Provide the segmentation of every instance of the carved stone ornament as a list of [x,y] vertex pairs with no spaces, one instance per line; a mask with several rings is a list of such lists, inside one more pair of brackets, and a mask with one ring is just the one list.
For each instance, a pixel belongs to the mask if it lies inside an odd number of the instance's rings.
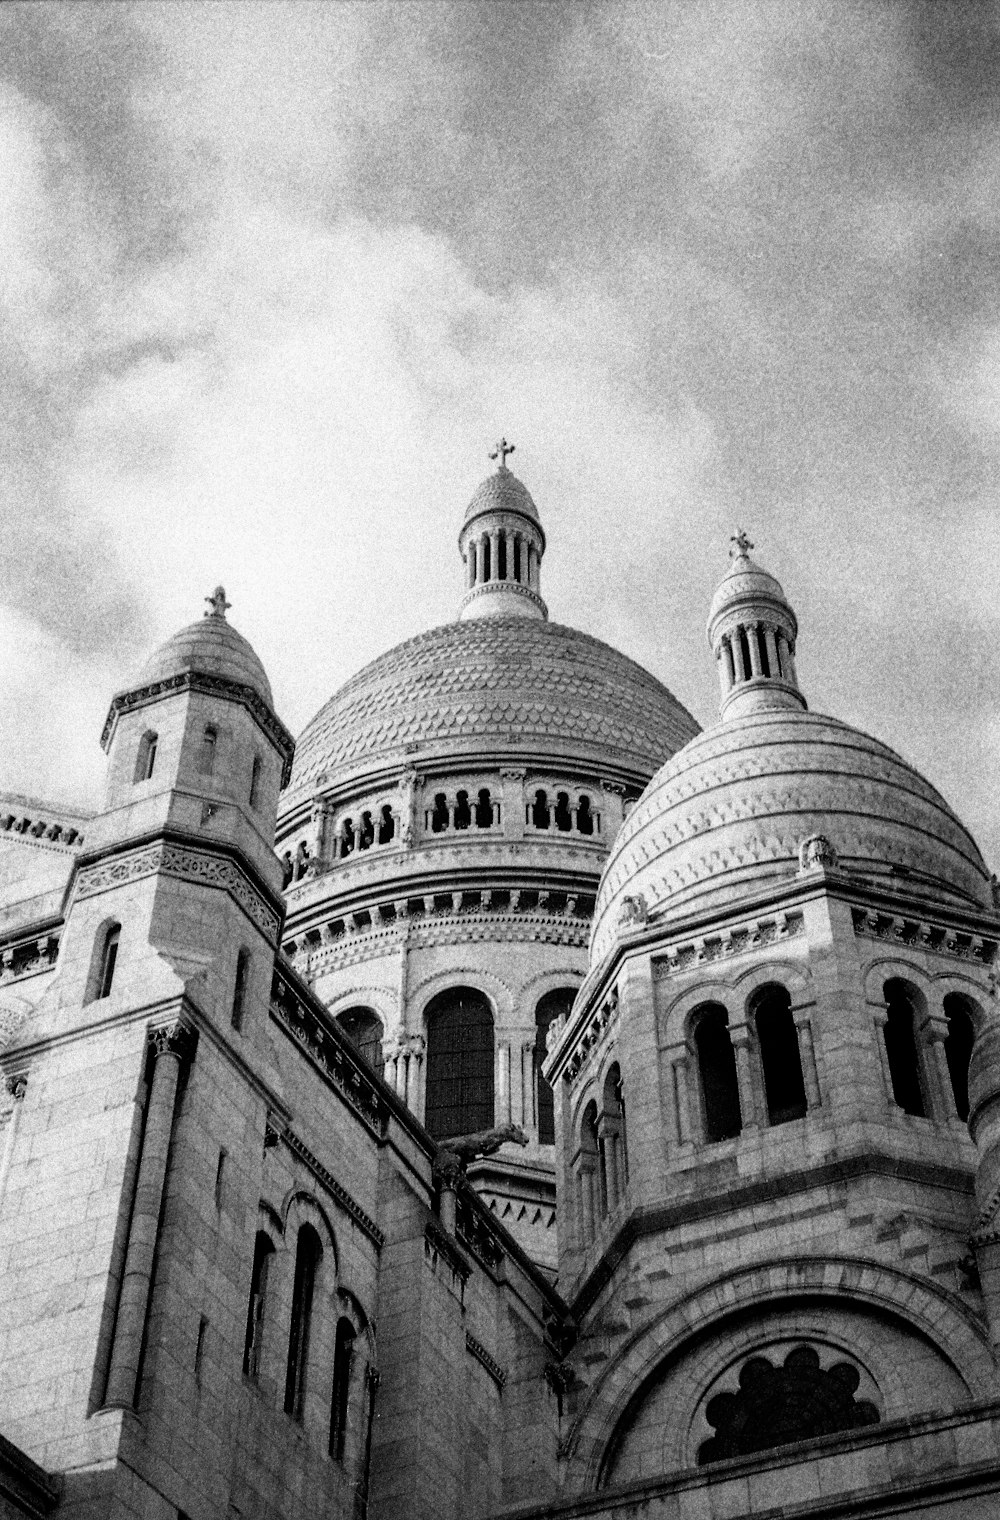
[[649,919],[649,908],[645,896],[640,893],[628,895],[622,899],[618,917],[618,929],[625,931],[644,925]]
[[242,869],[231,860],[211,852],[164,842],[158,842],[84,867],[76,878],[75,899],[83,899],[108,889],[157,873],[226,891],[273,944],[277,938],[279,918]]
[[464,1174],[465,1168],[461,1158],[455,1153],[445,1149],[438,1151],[434,1159],[432,1169],[433,1179],[436,1185],[454,1191],[458,1186]]
[[27,1074],[19,1073],[7,1077],[6,1086],[7,1092],[15,1103],[20,1103],[25,1097],[28,1081]]
[[817,834],[803,839],[799,846],[799,870],[803,873],[819,869],[836,869],[838,862],[836,849],[826,836]]
[[174,1055],[180,1062],[188,1059],[193,1053],[197,1038],[195,1031],[184,1021],[178,1020],[170,1024],[151,1028],[148,1033],[148,1040],[151,1048],[157,1058],[165,1054]]

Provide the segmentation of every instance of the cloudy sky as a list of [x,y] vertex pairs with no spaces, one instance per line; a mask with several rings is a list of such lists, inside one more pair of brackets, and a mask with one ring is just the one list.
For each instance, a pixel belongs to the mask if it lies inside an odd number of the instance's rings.
[[704,724],[716,717],[716,682],[703,624],[735,524],[744,525],[800,614],[799,670],[811,704],[878,734],[931,775],[1000,867],[998,606],[1000,437],[1000,16],[989,4],[611,3],[180,4],[7,4],[0,8],[0,657],[5,688],[0,787],[93,806],[104,770],[98,737],[109,697],[220,581],[271,676],[281,717],[297,731],[344,678],[394,642],[453,616],[462,584],[455,540],[462,512],[501,430],[518,445],[512,464],[536,497],[549,538],[542,585],[553,616],[613,642],[661,676]]

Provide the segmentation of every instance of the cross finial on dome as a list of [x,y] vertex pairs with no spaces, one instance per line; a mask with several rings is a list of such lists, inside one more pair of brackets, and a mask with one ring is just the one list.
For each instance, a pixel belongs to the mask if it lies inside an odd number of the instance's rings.
[[498,459],[498,470],[506,469],[506,456],[515,451],[515,445],[508,443],[505,437],[501,437],[489,455],[489,459]]
[[214,590],[211,596],[204,599],[209,606],[210,610],[204,614],[205,617],[214,616],[225,619],[225,614],[232,604],[227,601],[224,588],[219,584]]
[[736,548],[730,550],[730,558],[747,557],[749,552],[754,546],[743,529],[739,528],[735,534],[731,536],[731,542]]

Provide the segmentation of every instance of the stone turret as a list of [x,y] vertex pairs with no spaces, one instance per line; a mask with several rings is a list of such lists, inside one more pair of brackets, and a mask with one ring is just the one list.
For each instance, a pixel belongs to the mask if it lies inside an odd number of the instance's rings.
[[797,629],[797,619],[778,581],[748,557],[753,545],[741,529],[732,539],[731,566],[716,592],[711,605],[708,624],[709,641],[718,664],[722,699],[721,712],[726,719],[775,708],[807,708],[807,703],[799,688],[794,658]]
[[506,456],[515,449],[502,438],[490,456],[498,461],[496,472],[481,483],[469,503],[458,542],[466,570],[466,591],[459,608],[459,620],[492,616],[517,616],[546,619],[549,614],[540,594],[540,565],[545,549],[545,537],[536,506],[528,491],[506,466]]

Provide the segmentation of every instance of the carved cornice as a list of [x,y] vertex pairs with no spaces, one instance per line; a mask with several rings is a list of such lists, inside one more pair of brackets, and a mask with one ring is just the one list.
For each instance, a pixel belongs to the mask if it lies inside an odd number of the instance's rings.
[[993,965],[997,952],[997,942],[972,933],[962,933],[954,929],[922,920],[855,908],[851,909],[855,935],[914,948],[984,966]]
[[286,1127],[280,1133],[279,1138],[304,1164],[329,1195],[373,1243],[377,1251],[381,1251],[386,1237],[374,1221],[313,1154],[293,1131]]
[[653,974],[658,979],[664,979],[709,963],[748,954],[805,933],[805,922],[803,912],[780,912],[682,943],[671,945],[653,962]]
[[507,1373],[478,1340],[467,1330],[466,1335],[466,1349],[483,1368],[494,1381],[498,1389],[502,1390],[507,1378]]
[[225,890],[272,944],[276,944],[281,918],[244,870],[231,859],[200,847],[184,846],[167,840],[158,840],[85,865],[77,872],[73,892],[74,900],[86,899],[100,892],[155,874],[170,876],[195,884]]
[[506,1254],[504,1247],[492,1226],[492,1222],[475,1193],[466,1186],[458,1191],[456,1203],[456,1236],[459,1240],[490,1274],[496,1274]]
[[282,757],[282,788],[286,787],[290,779],[295,746],[293,737],[254,688],[225,678],[192,671],[184,671],[142,687],[118,694],[113,698],[101,736],[102,748],[107,752],[117,719],[121,715],[182,691],[196,692],[236,702],[247,709]]
[[310,971],[331,970],[383,955],[405,940],[412,947],[426,948],[447,944],[478,942],[536,942],[569,945],[587,949],[590,932],[590,919],[563,910],[551,912],[534,910],[522,912],[484,908],[461,908],[434,912],[424,917],[401,917],[360,929],[347,929],[334,940],[316,945],[303,944],[303,934],[287,942],[286,951],[300,968],[308,967]]
[[326,1080],[345,1100],[379,1139],[385,1138],[388,1127],[389,1110],[373,1073],[365,1069],[361,1058],[352,1056],[331,1031],[332,1020],[322,1016],[296,992],[290,981],[277,968],[272,984],[270,1010],[272,1018],[296,1041],[311,1059]]
[[6,946],[0,953],[0,985],[7,985],[52,970],[58,954],[60,936],[56,933],[39,934]]
[[547,606],[542,597],[528,587],[518,582],[505,580],[485,582],[469,590],[463,597],[459,605],[459,614],[469,605],[481,597],[499,593],[520,596],[540,609],[544,616],[548,616]]
[[457,1245],[442,1227],[434,1219],[427,1219],[424,1231],[424,1256],[431,1268],[435,1269],[439,1260],[444,1260],[450,1268],[453,1278],[460,1282],[462,1295],[471,1272],[471,1266]]

